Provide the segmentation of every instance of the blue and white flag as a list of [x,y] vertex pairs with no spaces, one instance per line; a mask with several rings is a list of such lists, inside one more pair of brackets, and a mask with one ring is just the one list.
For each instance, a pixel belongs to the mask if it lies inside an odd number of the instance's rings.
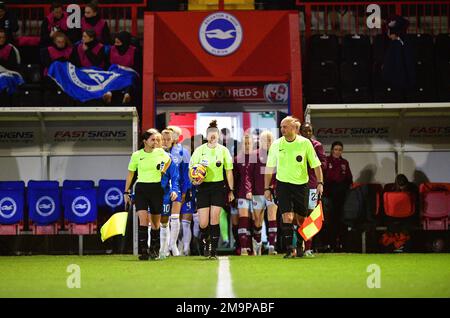
[[86,68],[78,68],[69,62],[62,62],[56,61],[51,64],[47,74],[61,87],[64,92],[73,98],[82,102],[102,98],[105,93],[112,91],[120,90],[134,85],[138,75],[133,69],[113,64],[106,72],[96,67]]
[[24,82],[23,78],[20,73],[12,71],[9,70],[1,66],[0,67],[0,91],[1,93],[4,89],[9,94],[7,95],[11,95],[17,91],[18,86],[22,85]]

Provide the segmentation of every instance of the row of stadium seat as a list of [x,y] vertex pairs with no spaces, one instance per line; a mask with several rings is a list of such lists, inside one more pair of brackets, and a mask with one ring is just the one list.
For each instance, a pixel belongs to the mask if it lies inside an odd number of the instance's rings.
[[312,62],[308,68],[305,82],[306,90],[306,98],[308,103],[350,103],[391,102],[431,102],[446,101],[450,100],[450,60],[435,66],[418,62],[416,66],[416,87],[406,92],[390,86],[381,79],[381,69],[375,65],[369,65],[364,62],[343,62],[339,65],[332,61],[323,61],[319,63]]
[[[24,181],[6,181],[0,182],[0,235],[18,235],[24,230],[25,211],[28,211],[28,226],[34,235],[55,234],[64,229],[70,234],[95,234],[97,225],[97,213],[99,209],[105,210],[110,214],[124,209],[124,202],[122,192],[125,186],[125,180],[107,180],[101,179],[97,189],[92,180],[64,180],[61,190],[58,181],[29,181],[26,190]],[[60,222],[63,216],[64,222]]]
[[407,38],[415,52],[416,87],[406,92],[396,89],[383,81],[381,77],[381,69],[385,52],[389,41],[385,35],[378,35],[373,38],[373,45],[368,37],[363,35],[359,36],[346,35],[341,39],[342,45],[339,44],[339,38],[334,35],[315,35],[311,37],[309,49],[306,59],[304,78],[306,99],[308,103],[342,103],[399,102],[427,102],[446,101],[450,100],[450,34],[438,34],[435,45],[432,36],[428,34],[409,34]]
[[[378,34],[371,39],[368,35],[358,35],[350,34],[346,35],[341,38],[332,34],[317,34],[310,37],[307,58],[308,56],[308,64],[312,61],[320,62],[325,61],[343,62],[344,61],[351,62],[355,61],[364,62],[368,62],[372,61],[378,64],[382,64],[384,59],[385,51],[388,46],[389,40],[385,34]],[[448,60],[450,56],[450,33],[441,33],[434,38],[429,34],[423,34],[419,33],[415,34],[411,33],[406,35],[405,39],[410,45],[415,52],[416,61],[431,62],[434,60]]]
[[[375,216],[379,216],[383,210],[385,217],[396,219],[404,219],[412,217],[416,212],[417,204],[419,204],[422,229],[427,230],[449,230],[450,208],[450,183],[422,183],[419,187],[419,201],[417,201],[416,194],[411,192],[402,192],[394,191],[394,183],[389,183],[383,187],[379,184],[369,184],[369,186],[375,194],[375,207],[374,212]],[[355,183],[353,189],[364,185]]]

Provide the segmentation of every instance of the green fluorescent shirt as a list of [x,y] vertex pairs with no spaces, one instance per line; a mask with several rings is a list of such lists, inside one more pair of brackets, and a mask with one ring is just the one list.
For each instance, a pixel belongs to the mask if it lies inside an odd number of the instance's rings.
[[276,140],[270,147],[267,161],[267,167],[276,168],[276,179],[283,182],[299,185],[308,183],[309,180],[307,168],[307,161],[312,169],[321,165],[321,164],[310,141],[302,136],[297,136],[295,140],[289,143],[284,137],[282,137]]
[[138,177],[137,182],[148,183],[152,183],[161,182],[161,171],[158,166],[162,162],[167,163],[170,159],[169,155],[161,148],[155,148],[152,152],[148,153],[142,149],[137,151],[132,154],[128,167],[128,171],[134,171],[138,170]]
[[[189,168],[196,164],[204,164],[207,168],[207,174],[204,182],[218,182],[224,180],[223,173],[223,169],[228,170],[233,170],[233,164],[231,155],[228,149],[222,145],[218,144],[215,148],[209,148],[206,143],[196,148],[190,160]],[[216,163],[220,163],[220,167],[217,167]]]

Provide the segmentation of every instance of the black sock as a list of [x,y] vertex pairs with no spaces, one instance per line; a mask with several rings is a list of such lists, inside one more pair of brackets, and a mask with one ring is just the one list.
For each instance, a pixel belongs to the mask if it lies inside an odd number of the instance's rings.
[[282,226],[282,231],[285,242],[285,245],[288,252],[292,249],[293,230],[293,225],[290,223],[283,223]]
[[217,249],[220,235],[220,228],[219,224],[215,225],[211,225],[210,227],[211,239],[211,248],[214,253]]
[[201,228],[200,226],[200,239],[201,241],[206,240],[207,242],[210,238],[210,227],[208,226],[205,228]]
[[153,251],[159,251],[160,247],[160,229],[151,229],[151,247]]
[[148,254],[148,226],[139,226],[138,229],[138,245],[139,253],[142,254]]
[[297,239],[297,246],[295,247],[302,248],[303,246],[304,239],[303,238],[298,231],[299,230],[296,230],[294,231]]

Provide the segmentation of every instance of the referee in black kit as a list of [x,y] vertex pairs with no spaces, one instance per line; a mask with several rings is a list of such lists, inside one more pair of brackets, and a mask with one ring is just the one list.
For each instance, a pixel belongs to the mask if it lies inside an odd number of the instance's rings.
[[[284,258],[296,257],[295,247],[292,247],[294,212],[296,216],[295,220],[298,227],[302,225],[304,218],[308,216],[308,198],[309,192],[308,183],[309,179],[308,174],[308,165],[313,168],[317,179],[317,193],[320,197],[323,191],[323,177],[321,168],[321,164],[311,143],[308,139],[297,135],[296,128],[299,122],[295,117],[287,116],[281,123],[281,129],[282,137],[276,140],[270,147],[266,166],[265,185],[265,190],[264,194],[267,200],[271,200],[272,196],[270,186],[274,170],[276,167],[276,176],[277,182],[276,191],[278,199],[279,209],[282,214],[283,222],[282,231],[287,249],[287,253]],[[300,253],[296,253],[298,257],[302,256],[302,251],[303,239],[300,235],[296,235],[298,239],[297,243],[300,248]]]

